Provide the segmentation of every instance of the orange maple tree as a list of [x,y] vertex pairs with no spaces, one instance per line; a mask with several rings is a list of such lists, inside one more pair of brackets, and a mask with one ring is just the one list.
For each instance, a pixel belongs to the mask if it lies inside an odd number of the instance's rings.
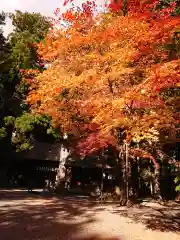
[[[111,145],[118,149],[119,143],[119,129],[124,130],[126,142],[139,142],[144,140],[155,143],[160,141],[160,133],[170,132],[175,134],[179,126],[180,120],[176,109],[179,99],[172,99],[171,103],[165,98],[167,89],[180,87],[180,63],[178,51],[166,48],[178,40],[178,28],[180,24],[180,17],[170,16],[175,7],[175,3],[171,3],[168,8],[161,10],[155,9],[159,1],[151,1],[128,1],[127,14],[122,14],[123,4],[119,1],[113,1],[109,6],[109,10],[105,13],[97,13],[95,2],[88,1],[79,9],[72,8],[62,15],[58,8],[56,12],[58,20],[66,22],[66,27],[54,28],[47,38],[45,42],[39,44],[39,54],[43,60],[50,63],[49,68],[36,77],[36,85],[29,94],[27,101],[31,106],[32,111],[38,114],[50,114],[54,126],[59,127],[62,132],[75,136],[77,147],[82,154],[87,154]],[[156,163],[155,159],[145,151],[135,148],[130,148],[131,154],[149,156]]]

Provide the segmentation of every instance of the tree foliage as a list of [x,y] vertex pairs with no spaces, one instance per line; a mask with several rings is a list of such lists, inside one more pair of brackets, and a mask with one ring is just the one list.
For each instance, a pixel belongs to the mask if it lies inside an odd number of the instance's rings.
[[[179,92],[180,77],[179,72],[180,68],[179,53],[179,30],[180,18],[172,15],[176,8],[176,3],[172,2],[166,7],[158,8],[159,1],[144,2],[140,1],[128,1],[128,15],[121,14],[122,1],[113,1],[109,6],[109,12],[93,16],[94,5],[88,1],[81,10],[70,9],[60,18],[69,23],[67,29],[62,28],[51,33],[44,43],[39,43],[39,53],[44,60],[51,62],[51,66],[36,78],[37,80],[27,100],[31,107],[33,112],[47,114],[52,117],[54,126],[59,127],[60,130],[76,137],[78,148],[82,154],[87,154],[93,151],[106,148],[109,144],[118,148],[121,139],[125,140],[131,144],[130,154],[149,157],[155,162],[150,154],[154,145],[163,144],[168,141],[178,141],[176,134],[179,127],[179,117],[177,113],[179,99],[179,95],[170,99],[166,92],[176,88]],[[137,143],[141,143],[142,149],[136,148]]]
[[176,191],[180,192],[180,181],[179,183],[180,179],[178,176],[177,176],[174,181],[176,185]]
[[[32,73],[43,70],[43,63],[40,62],[38,57],[36,43],[42,40],[48,32],[50,27],[50,23],[48,19],[40,14],[17,11],[15,13],[9,14],[14,28],[12,33],[9,35],[7,41],[2,34],[3,44],[0,45],[3,49],[1,57],[5,61],[1,61],[2,70],[1,73],[2,90],[1,94],[3,109],[1,112],[1,120],[2,132],[1,136],[6,139],[5,144],[10,141],[16,146],[18,150],[26,150],[31,148],[32,146],[33,133],[43,126],[45,133],[49,127],[44,123],[49,121],[45,116],[41,116],[42,121],[38,123],[38,118],[29,113],[28,106],[25,101],[26,96],[29,90],[28,77]],[[5,13],[2,17],[2,23],[5,19]],[[30,73],[27,71],[31,68]],[[27,81],[24,81],[25,77]]]
[[[2,119],[4,115],[5,113],[6,115],[6,110],[7,108],[9,95],[8,90],[8,88],[10,80],[10,71],[11,67],[10,56],[10,49],[9,45],[4,36],[2,28],[0,28],[0,126],[2,123]],[[5,21],[6,15],[5,13],[1,13],[0,16],[0,27],[3,25],[5,25]]]
[[48,19],[40,14],[38,13],[30,13],[26,12],[24,13],[20,11],[16,11],[15,13],[11,14],[10,15],[14,28],[13,32],[9,35],[11,46],[12,44],[12,55],[14,63],[16,67],[23,68],[32,68],[36,67],[38,58],[36,51],[36,48],[35,43],[36,43],[42,40],[46,36],[48,32],[50,27],[50,23]]

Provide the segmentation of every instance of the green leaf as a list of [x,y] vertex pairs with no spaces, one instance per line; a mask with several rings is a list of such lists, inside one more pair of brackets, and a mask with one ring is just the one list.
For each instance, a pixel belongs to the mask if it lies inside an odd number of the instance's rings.
[[177,175],[176,178],[175,177],[174,181],[176,184],[180,181],[180,179]]
[[7,136],[7,133],[5,128],[3,127],[1,128],[0,129],[0,139],[1,139]]
[[180,192],[180,185],[176,186],[175,190],[178,192]]
[[48,128],[50,129],[47,129],[47,134],[52,134],[53,131],[52,128]]
[[11,116],[7,116],[4,118],[5,126],[9,126],[14,124],[15,118],[16,117]]

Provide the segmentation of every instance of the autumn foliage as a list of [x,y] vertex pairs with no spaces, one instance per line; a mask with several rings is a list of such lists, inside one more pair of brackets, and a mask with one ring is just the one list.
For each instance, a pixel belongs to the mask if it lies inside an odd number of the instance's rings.
[[[123,7],[122,1],[114,1],[108,6],[109,10],[105,13],[97,13],[95,3],[88,1],[83,6],[81,10],[72,8],[62,15],[59,8],[56,13],[58,21],[63,20],[67,27],[53,28],[46,41],[39,44],[39,54],[42,60],[50,63],[49,68],[37,76],[35,85],[29,95],[27,100],[31,107],[32,111],[38,114],[47,114],[51,116],[54,126],[58,127],[62,132],[70,134],[76,139],[76,147],[81,153],[86,154],[111,145],[118,149],[120,139],[119,133],[124,131],[123,139],[130,143],[145,141],[151,143],[163,143],[165,138],[168,141],[177,141],[176,134],[180,121],[178,114],[180,98],[167,98],[167,90],[180,88],[180,61],[177,46],[179,39],[178,27],[180,26],[180,18],[171,15],[177,5],[173,3],[161,10],[157,8],[159,1],[128,1],[127,14],[122,13]],[[131,148],[131,153],[137,155],[141,154],[147,157],[147,152],[138,150],[136,146]],[[68,4],[68,0],[63,4]]]

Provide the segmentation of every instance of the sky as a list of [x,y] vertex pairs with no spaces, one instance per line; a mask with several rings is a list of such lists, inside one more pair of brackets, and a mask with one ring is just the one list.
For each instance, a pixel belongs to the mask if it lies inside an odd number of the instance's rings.
[[[0,7],[0,13],[1,11],[8,12],[14,12],[15,10],[19,10],[23,12],[25,11],[32,12],[39,12],[43,15],[48,16],[53,16],[54,11],[56,8],[60,8],[63,12],[64,10],[63,4],[64,0],[1,0]],[[7,36],[12,30],[12,26],[10,20],[8,20],[6,25],[4,28],[4,35]],[[77,5],[81,5],[85,0],[74,0],[74,3]],[[101,5],[104,1],[105,0],[96,0],[97,5]]]

